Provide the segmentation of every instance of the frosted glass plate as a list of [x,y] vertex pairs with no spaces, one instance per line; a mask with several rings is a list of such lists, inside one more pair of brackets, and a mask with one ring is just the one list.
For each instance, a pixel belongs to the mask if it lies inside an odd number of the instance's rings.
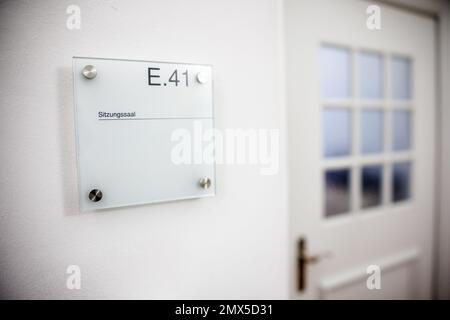
[[[211,196],[215,194],[215,166],[209,162],[176,164],[172,158],[173,149],[181,142],[173,139],[173,133],[180,129],[189,132],[192,147],[199,127],[203,130],[213,129],[212,76],[211,66],[202,65],[74,57],[73,66],[78,170],[80,205],[82,211],[174,200]],[[98,73],[92,80],[87,78],[82,74],[86,65],[93,65]],[[97,202],[90,200],[89,195],[93,189],[101,190],[102,198]],[[202,188],[198,182],[203,178],[209,178],[212,183],[209,189]]]

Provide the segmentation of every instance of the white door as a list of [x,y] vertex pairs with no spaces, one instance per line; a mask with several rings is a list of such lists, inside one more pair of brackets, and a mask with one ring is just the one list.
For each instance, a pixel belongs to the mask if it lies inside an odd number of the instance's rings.
[[[435,138],[434,134],[435,114],[435,52],[434,23],[432,19],[380,4],[381,30],[369,30],[366,24],[369,2],[353,0],[321,0],[309,1],[289,0],[285,2],[286,79],[289,122],[291,249],[291,297],[296,298],[312,298],[333,299],[350,298],[367,299],[380,298],[393,299],[430,298],[432,278],[432,252]],[[300,239],[304,240],[303,259],[299,259],[298,244]]]

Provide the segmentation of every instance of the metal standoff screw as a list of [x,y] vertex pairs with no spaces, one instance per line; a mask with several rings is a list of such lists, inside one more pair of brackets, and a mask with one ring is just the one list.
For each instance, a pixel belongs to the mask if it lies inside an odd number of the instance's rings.
[[96,77],[97,76],[97,72],[96,68],[92,65],[87,65],[83,68],[82,72],[83,76],[88,79],[92,79]]
[[89,194],[89,199],[94,202],[97,202],[101,200],[103,195],[101,191],[98,189],[92,189]]
[[208,81],[208,77],[206,73],[204,72],[199,72],[196,77],[198,82],[202,84],[204,84]]
[[211,184],[212,184],[211,179],[210,179],[206,177],[199,179],[199,183],[200,187],[206,190],[206,189],[210,188]]

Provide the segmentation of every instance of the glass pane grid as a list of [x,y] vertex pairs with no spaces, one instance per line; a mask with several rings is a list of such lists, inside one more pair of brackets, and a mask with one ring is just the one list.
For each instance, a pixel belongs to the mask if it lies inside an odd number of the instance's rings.
[[411,161],[406,161],[402,162],[394,162],[392,165],[392,186],[391,184],[392,192],[392,196],[391,201],[395,203],[405,201],[411,199],[411,192],[412,166]]
[[362,166],[361,171],[361,185],[360,183],[361,191],[361,208],[369,208],[376,207],[382,205],[383,201],[383,165],[379,164],[377,165],[372,165]]
[[351,50],[347,48],[338,46],[328,45],[322,45],[320,51],[320,56],[321,66],[320,70],[321,86],[321,96],[328,98],[347,98],[351,96],[352,86],[352,75],[351,77],[352,63]]
[[[344,121],[332,116],[327,119],[327,123],[346,123],[341,127],[340,134],[329,136],[344,137],[345,143],[336,144],[334,150],[338,150],[340,145],[345,152],[336,152],[327,153],[324,138],[323,157],[324,191],[324,217],[346,216],[361,212],[377,210],[412,199],[413,150],[414,114],[412,84],[412,58],[374,51],[350,49],[337,46],[337,54],[345,65],[340,68],[340,77],[345,80],[345,86],[337,86],[342,94],[328,95],[322,94],[322,110],[337,108],[343,109],[350,114]],[[324,136],[327,129],[322,128]],[[349,73],[343,76],[343,70]],[[328,50],[334,46],[327,45]],[[333,85],[332,80],[327,85]]]
[[384,152],[384,111],[380,109],[362,109],[360,112],[360,153],[364,155],[369,154],[379,154]]
[[390,59],[390,74],[391,88],[390,92],[391,94],[391,98],[395,100],[411,100],[412,96],[412,69],[411,60],[409,57],[397,55],[392,55]]
[[383,99],[384,95],[384,58],[381,53],[366,51],[359,51],[357,54],[357,62],[358,74],[357,72],[358,81],[356,82],[359,88],[359,97],[365,99]]
[[341,169],[336,169],[326,170],[324,174],[325,186],[325,216],[328,217],[339,215],[347,213],[351,211],[351,182],[352,176],[350,168],[343,168]]
[[411,149],[412,143],[412,113],[410,110],[398,109],[394,109],[392,112],[392,123],[391,121],[392,129],[392,150],[396,152],[399,151],[407,151]]
[[351,155],[353,150],[352,134],[353,130],[353,126],[352,121],[353,117],[352,113],[352,109],[344,107],[330,107],[328,108],[324,108],[322,114],[322,133],[323,155],[325,158],[342,157]]

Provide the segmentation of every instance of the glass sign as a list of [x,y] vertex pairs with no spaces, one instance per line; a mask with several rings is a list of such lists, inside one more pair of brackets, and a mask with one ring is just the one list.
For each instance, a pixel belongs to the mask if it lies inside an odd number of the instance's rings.
[[[149,203],[211,196],[215,194],[215,168],[213,162],[201,161],[179,161],[180,153],[189,152],[189,146],[196,130],[200,127],[204,130],[213,128],[212,67],[207,65],[73,57],[74,96],[80,207],[83,211]],[[179,147],[182,141],[186,144],[181,152]]]

